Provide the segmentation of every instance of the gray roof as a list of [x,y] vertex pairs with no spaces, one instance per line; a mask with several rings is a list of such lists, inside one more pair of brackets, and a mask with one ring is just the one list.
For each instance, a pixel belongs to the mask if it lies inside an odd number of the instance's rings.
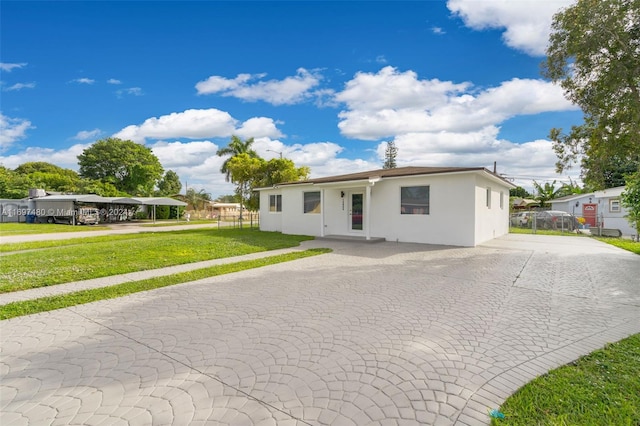
[[32,199],[36,201],[40,200],[55,201],[68,201],[92,203],[112,204],[151,205],[185,206],[188,204],[187,203],[167,197],[104,197],[93,194],[63,194],[61,195],[49,195]]
[[178,206],[187,206],[187,203],[177,200],[171,198],[163,197],[132,197],[132,199],[137,201],[141,204],[146,205],[157,205]]
[[355,181],[376,178],[382,178],[401,177],[425,175],[453,173],[468,172],[485,172],[491,176],[499,179],[510,186],[515,187],[512,183],[506,180],[499,175],[495,174],[483,167],[411,167],[403,167],[388,169],[381,169],[319,178],[302,181],[281,183],[277,185],[316,184]]

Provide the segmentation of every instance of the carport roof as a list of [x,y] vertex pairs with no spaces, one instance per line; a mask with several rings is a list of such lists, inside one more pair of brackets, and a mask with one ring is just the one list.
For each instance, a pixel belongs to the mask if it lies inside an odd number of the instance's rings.
[[144,205],[157,205],[178,206],[187,206],[187,203],[177,200],[171,198],[163,197],[132,197],[133,200],[135,200]]
[[166,197],[104,197],[93,194],[62,194],[60,195],[49,195],[42,197],[33,198],[33,200],[62,201],[68,201],[94,203],[114,204],[151,205],[184,206],[188,204],[181,201]]

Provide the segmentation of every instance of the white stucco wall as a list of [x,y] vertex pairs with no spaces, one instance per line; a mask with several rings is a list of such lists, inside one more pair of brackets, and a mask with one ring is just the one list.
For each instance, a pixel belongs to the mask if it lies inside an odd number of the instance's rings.
[[260,191],[260,229],[264,231],[278,232],[282,232],[282,212],[269,212],[269,195],[281,195],[281,191],[277,188],[272,190],[266,190]]
[[[475,198],[474,203],[476,212],[474,228],[475,232],[474,245],[480,244],[484,242],[500,236],[505,235],[509,232],[509,189],[506,185],[476,174],[475,179],[474,190]],[[487,206],[487,192],[488,188],[490,192],[490,202]],[[502,204],[501,201],[501,193],[502,195]]]
[[[267,231],[280,231],[287,234],[322,235],[368,235],[373,238],[382,237],[389,241],[409,242],[461,246],[473,246],[507,233],[509,229],[509,186],[496,181],[485,179],[475,173],[452,173],[444,175],[431,175],[412,177],[384,178],[371,186],[370,210],[367,210],[367,182],[346,182],[321,185],[299,184],[260,191],[261,229]],[[422,186],[427,184],[430,188],[429,205],[429,214],[401,214],[401,186]],[[364,224],[369,226],[368,230],[354,231],[350,229],[350,197],[352,193],[364,193]],[[319,214],[303,214],[303,191],[321,191],[323,202],[323,211]],[[271,194],[282,194],[282,213],[269,213],[269,198]],[[485,204],[485,189],[488,185],[492,188],[492,208],[488,209]],[[503,191],[503,204],[500,208],[500,195]]]
[[[440,175],[386,179],[376,184],[372,189],[372,198],[371,235],[385,238],[389,241],[409,242],[464,246],[474,246],[473,233],[473,189],[468,175]],[[428,215],[401,214],[400,208],[401,202],[401,186],[420,186],[427,184],[430,188],[430,206]]]

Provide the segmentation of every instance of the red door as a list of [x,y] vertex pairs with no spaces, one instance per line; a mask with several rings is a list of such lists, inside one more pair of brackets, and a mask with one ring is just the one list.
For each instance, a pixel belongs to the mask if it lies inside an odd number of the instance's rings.
[[588,203],[590,204],[582,204],[582,214],[585,219],[586,223],[590,225],[591,227],[595,227],[597,222],[597,204]]

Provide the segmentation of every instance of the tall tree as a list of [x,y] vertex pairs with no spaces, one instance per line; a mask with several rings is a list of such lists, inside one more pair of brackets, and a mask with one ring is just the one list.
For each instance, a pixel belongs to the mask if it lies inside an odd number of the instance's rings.
[[161,179],[158,184],[158,189],[157,194],[161,196],[170,196],[174,195],[179,194],[182,187],[182,184],[179,177],[177,173],[172,170],[168,170]]
[[123,140],[116,138],[107,138],[96,142],[78,156],[78,162],[80,166],[79,172],[82,177],[94,179],[113,184],[118,190],[133,195],[146,196],[152,194],[154,188],[163,174],[163,169],[158,159],[149,148],[129,140]]
[[271,186],[285,182],[293,182],[308,179],[310,171],[308,166],[297,167],[292,160],[284,158],[275,158],[268,161],[262,160],[259,168],[255,169],[256,173],[249,182],[247,199],[246,204],[249,210],[259,210],[259,197],[254,188]]
[[604,178],[608,174],[615,174],[618,163],[630,164],[635,171],[639,168],[640,135],[640,0],[578,0],[575,4],[554,15],[546,60],[543,64],[542,75],[561,85],[565,92],[565,96],[581,108],[584,115],[584,124],[572,127],[570,132],[566,134],[560,129],[552,129],[550,133],[558,159],[556,166],[558,173],[580,160],[585,183],[592,189],[602,189],[611,184]]
[[385,161],[383,167],[385,169],[397,168],[396,161],[398,149],[393,141],[386,142],[385,157]]
[[627,184],[625,189],[621,196],[621,201],[628,213],[626,217],[628,221],[636,230],[636,235],[640,235],[640,170],[632,175],[627,177]]
[[16,173],[23,176],[27,176],[32,183],[33,187],[57,192],[77,192],[81,180],[77,172],[73,170],[63,168],[47,162],[29,162],[19,165],[15,170]]
[[520,186],[517,187],[512,189],[510,189],[510,197],[528,198],[532,195],[524,188]]
[[30,189],[35,187],[28,175],[23,175],[15,172],[15,171],[0,165],[0,198],[15,199],[27,198]]
[[249,138],[244,141],[240,138],[234,135],[233,135],[227,147],[222,148],[217,151],[217,156],[229,156],[222,165],[220,171],[225,174],[225,178],[227,182],[232,181],[229,166],[230,161],[236,156],[242,154],[246,154],[252,158],[258,158],[258,155],[251,147],[254,142],[254,138]]
[[259,175],[265,161],[261,158],[251,156],[247,153],[242,153],[236,155],[229,159],[227,166],[231,181],[236,184],[236,193],[240,199],[240,220],[242,223],[243,217],[243,210],[245,205],[245,201],[250,197],[252,190],[251,182],[255,181],[256,177]]

